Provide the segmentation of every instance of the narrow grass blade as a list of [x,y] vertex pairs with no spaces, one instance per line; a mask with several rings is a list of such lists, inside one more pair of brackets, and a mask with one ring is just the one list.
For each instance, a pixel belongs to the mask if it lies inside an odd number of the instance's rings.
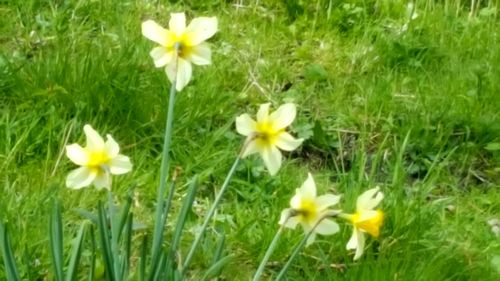
[[186,258],[182,267],[181,275],[183,276],[188,267],[190,262],[193,257],[197,247],[201,241],[205,231],[213,216],[223,196],[229,185],[229,183],[242,157],[238,156],[232,166],[225,179],[220,191],[217,195],[212,206],[207,214],[200,230],[191,246]]
[[59,202],[55,200],[53,203],[52,213],[51,214],[49,224],[49,237],[51,254],[54,271],[55,280],[59,281],[63,281],[64,279],[63,269],[64,265],[63,248],[63,241],[62,224],[61,211]]
[[169,252],[168,252],[166,265],[169,271],[173,266],[176,252],[178,247],[181,240],[182,232],[187,216],[188,212],[192,207],[195,196],[197,189],[198,184],[197,183],[197,177],[195,176],[191,181],[191,183],[188,189],[188,193],[185,199],[180,213],[178,218],[176,228],[175,226],[175,231],[170,248]]
[[156,272],[158,267],[160,263],[160,258],[161,257],[157,256],[162,254],[161,250],[163,242],[163,236],[164,230],[168,216],[169,211],[173,197],[175,189],[176,178],[174,175],[168,192],[166,201],[160,203],[164,204],[162,217],[160,217],[160,221],[154,221],[155,226],[155,230],[154,236],[157,240],[156,239],[157,246],[156,244],[157,251],[153,255],[151,261],[151,265],[150,272],[152,276]]
[[321,218],[316,224],[304,237],[295,248],[287,262],[282,269],[278,275],[275,280],[278,281],[282,279],[284,277],[290,266],[295,259],[306,243],[311,234],[315,231],[314,230],[324,218]]
[[91,268],[90,268],[88,280],[91,281],[95,280],[95,276],[96,258],[97,253],[96,244],[96,238],[94,229],[94,225],[91,225],[90,228],[91,248],[91,260],[90,264]]
[[204,275],[201,279],[202,281],[209,280],[210,280],[218,276],[219,275],[223,267],[230,261],[231,257],[232,256],[226,256],[221,259],[220,259],[215,263],[206,271]]
[[147,250],[148,242],[148,238],[147,234],[145,235],[144,236],[141,245],[141,252],[139,265],[138,270],[139,281],[145,281],[146,279],[146,270],[147,258],[147,254],[148,248]]
[[73,246],[72,252],[66,275],[66,281],[71,281],[76,280],[77,272],[77,267],[79,263],[82,252],[82,247],[84,239],[86,225],[82,224],[77,235],[77,237]]
[[121,272],[121,280],[127,280],[128,278],[130,263],[131,249],[132,233],[133,217],[132,213],[129,213],[128,218],[125,225],[124,224],[123,236],[125,240],[124,241],[123,248],[124,246],[123,252],[121,256],[121,262],[120,266]]
[[225,237],[226,237],[224,233],[222,233],[219,238],[218,238],[215,252],[212,260],[212,264],[214,264],[218,262],[221,259],[225,243]]
[[18,272],[11,246],[10,242],[10,238],[8,234],[7,227],[2,223],[0,223],[0,248],[2,252],[6,274],[7,280],[10,281],[20,281],[21,279]]
[[260,278],[271,255],[273,253],[279,239],[280,238],[284,228],[284,226],[290,217],[289,213],[284,222],[283,222],[276,233],[267,250],[252,280],[255,281],[260,280]]

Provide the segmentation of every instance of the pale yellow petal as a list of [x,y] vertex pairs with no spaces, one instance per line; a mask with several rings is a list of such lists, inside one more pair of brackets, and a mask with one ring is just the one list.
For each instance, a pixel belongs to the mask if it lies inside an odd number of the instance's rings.
[[357,235],[357,246],[354,258],[354,260],[358,260],[363,254],[365,245],[365,235],[359,231],[357,230],[356,229]]
[[218,21],[216,17],[200,17],[192,20],[186,29],[187,40],[190,46],[194,46],[199,44],[213,36],[217,32],[218,28]]
[[152,20],[148,20],[142,23],[142,33],[146,38],[163,46],[167,46],[168,44],[169,38],[169,34],[168,30],[167,30],[156,23],[156,22]]
[[291,205],[292,209],[299,210],[302,206],[302,198],[300,189],[296,189],[296,191],[295,195],[291,198],[290,203],[290,207]]
[[89,125],[88,124],[84,126],[84,130],[86,137],[86,150],[95,151],[102,151],[104,148],[104,141],[102,137]]
[[149,53],[152,58],[156,67],[162,67],[170,63],[172,60],[174,56],[174,52],[173,51],[167,52],[167,49],[164,47],[156,47]]
[[335,195],[331,194],[327,194],[319,196],[315,200],[315,202],[319,211],[321,211],[327,209],[327,208],[337,204],[340,200],[340,196]]
[[[309,246],[314,243],[316,236],[315,232],[313,232],[309,237],[306,243],[306,247]],[[307,236],[307,231],[306,234]]]
[[107,139],[105,143],[105,151],[107,155],[109,158],[113,158],[117,156],[119,153],[120,149],[118,144],[111,135],[107,134]]
[[109,161],[109,169],[110,173],[116,175],[123,174],[127,173],[132,170],[133,166],[129,158],[129,157],[120,154],[113,158]]
[[110,190],[111,188],[111,175],[107,172],[101,171],[103,172],[97,173],[97,174],[93,182],[94,186],[98,189],[106,188],[106,189]]
[[281,132],[277,137],[275,145],[282,150],[287,151],[292,151],[296,149],[302,144],[303,140],[304,139],[296,139],[288,133],[286,132]]
[[181,91],[189,82],[191,78],[192,74],[192,67],[190,62],[179,57],[178,59],[177,78],[176,83],[176,87],[177,91]]
[[211,64],[211,50],[208,45],[209,44],[203,43],[200,44],[192,47],[190,52],[189,53],[187,58],[188,60],[196,65],[207,65]]
[[248,136],[256,131],[256,122],[251,118],[249,114],[242,114],[236,118],[236,129],[238,133],[244,136]]
[[358,247],[358,233],[355,228],[347,244],[346,245],[346,249],[348,250],[357,249]]
[[260,152],[261,149],[260,148],[255,140],[249,141],[248,141],[248,137],[247,140],[244,142],[247,142],[246,145],[245,149],[242,154],[241,157],[244,158],[250,155],[255,153]]
[[261,104],[259,109],[257,113],[257,122],[259,123],[263,122],[267,122],[269,115],[269,111],[270,103],[265,103],[267,104]]
[[66,154],[69,159],[74,163],[78,165],[83,166],[87,164],[89,160],[88,155],[85,149],[78,144],[72,144],[66,146]]
[[383,200],[384,196],[382,192],[381,193],[379,187],[375,187],[377,188],[370,189],[366,191],[359,196],[357,200],[357,204],[356,205],[358,210],[369,210],[373,209],[378,206],[378,204]]
[[272,146],[271,147],[267,147],[260,151],[262,159],[263,159],[264,163],[270,174],[271,175],[275,175],[279,170],[281,165],[282,157],[281,153],[276,147]]
[[301,198],[308,200],[315,200],[317,194],[316,187],[314,180],[311,174],[312,173],[308,173],[308,177],[306,180],[298,190],[297,188],[297,194],[299,194]]
[[186,21],[185,14],[183,13],[171,13],[171,17],[169,23],[169,30],[175,34],[179,37],[185,32],[186,28]]
[[281,225],[285,224],[283,225],[288,228],[295,229],[298,223],[299,223],[299,219],[295,216],[291,217],[289,217],[290,213],[292,210],[290,209],[286,209],[282,211],[280,218],[279,224]]
[[69,188],[75,189],[79,189],[87,186],[90,185],[95,178],[96,174],[95,170],[87,168],[88,167],[81,167],[71,171],[68,175],[66,179],[66,186]]
[[274,129],[277,130],[283,129],[290,125],[294,120],[296,116],[296,108],[295,104],[289,103],[282,105],[274,112],[269,116],[269,119],[272,120]]
[[316,226],[315,231],[317,233],[323,235],[331,235],[337,233],[339,230],[339,225],[335,222],[333,220],[325,219],[324,219]]

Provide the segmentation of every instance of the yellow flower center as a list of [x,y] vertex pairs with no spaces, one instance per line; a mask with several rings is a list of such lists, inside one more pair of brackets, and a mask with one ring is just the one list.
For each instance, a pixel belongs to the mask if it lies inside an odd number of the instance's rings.
[[367,219],[362,219],[362,216],[360,211],[358,211],[349,218],[356,228],[363,230],[368,233],[372,236],[374,237],[378,237],[380,233],[380,227],[381,227],[383,223],[384,215],[382,211],[380,210],[376,210],[376,215],[372,216]]
[[267,146],[274,145],[276,142],[278,135],[284,131],[283,129],[279,130],[275,130],[272,122],[271,121],[268,121],[264,122],[257,122],[256,127],[257,136],[256,142],[261,146]]
[[178,45],[178,49],[177,54],[182,58],[186,58],[190,56],[192,52],[192,44],[190,39],[188,35],[183,33],[180,37],[172,33],[171,36],[171,42],[175,42],[171,46],[167,46],[167,52],[175,52],[175,48],[177,44]]
[[101,165],[106,164],[108,163],[110,159],[106,152],[104,151],[93,151],[89,153],[89,159],[87,165],[88,167],[95,168],[99,168]]
[[314,224],[317,219],[318,210],[317,212],[317,206],[314,201],[314,200],[303,199],[301,201],[299,209],[295,210],[299,213],[299,219],[309,224]]

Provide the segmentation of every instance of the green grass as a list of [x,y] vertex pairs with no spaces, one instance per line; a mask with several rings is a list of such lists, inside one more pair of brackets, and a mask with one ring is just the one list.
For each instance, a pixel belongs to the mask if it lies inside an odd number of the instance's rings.
[[[63,155],[64,144],[83,141],[82,126],[90,122],[100,133],[111,133],[134,163],[134,172],[115,179],[114,192],[123,197],[130,185],[136,185],[136,218],[150,227],[152,222],[169,85],[163,70],[155,69],[148,53],[153,45],[140,34],[141,21],[152,18],[166,26],[170,12],[186,11],[189,16],[218,16],[220,30],[212,40],[213,66],[194,68],[194,80],[177,96],[172,154],[173,165],[182,167],[181,185],[173,203],[177,214],[190,177],[199,173],[201,183],[182,243],[185,252],[244,140],[234,130],[234,118],[243,112],[255,113],[260,103],[272,102],[275,107],[286,101],[298,104],[298,117],[293,126],[294,132],[307,140],[298,152],[290,153],[277,177],[270,177],[257,157],[250,157],[239,167],[210,232],[227,234],[225,253],[232,257],[222,274],[224,280],[247,280],[252,276],[278,227],[279,214],[311,170],[321,193],[332,190],[343,195],[342,208],[351,211],[357,194],[378,184],[387,196],[382,205],[387,217],[379,240],[370,240],[364,257],[356,263],[345,248],[351,229],[345,225],[337,236],[325,237],[303,251],[288,274],[290,280],[497,280],[500,276],[500,238],[492,232],[487,220],[500,217],[500,138],[500,10],[497,1],[477,1],[472,13],[470,0],[416,1],[417,18],[408,22],[405,1],[372,0],[318,1],[28,1],[4,1],[0,8],[0,220],[7,222],[23,280],[52,279],[47,230],[53,196],[62,198],[65,235],[74,237],[83,219],[73,209],[78,208],[95,210],[96,202],[107,197],[91,188],[73,191],[64,186],[65,175],[73,166]],[[266,279],[276,275],[302,236],[301,230],[285,232],[266,270]],[[205,238],[195,257],[190,279],[198,281],[211,261],[217,246],[217,234]],[[81,267],[88,268],[90,257],[84,253]],[[134,242],[138,250],[142,232],[136,234]],[[69,250],[71,239],[66,238],[64,247]],[[3,261],[0,267],[0,279],[4,278]],[[176,224],[173,220],[167,223],[170,230]]]

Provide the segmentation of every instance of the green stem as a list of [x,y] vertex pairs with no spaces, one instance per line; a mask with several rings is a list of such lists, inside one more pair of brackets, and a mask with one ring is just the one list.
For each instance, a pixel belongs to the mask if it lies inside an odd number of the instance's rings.
[[181,271],[181,276],[184,276],[186,270],[193,256],[196,249],[202,238],[205,231],[219,204],[221,200],[223,195],[227,189],[230,181],[241,159],[239,154],[225,179],[225,180],[211,208],[206,216],[200,231],[196,237],[187,255]]
[[171,85],[169,100],[167,117],[165,131],[163,149],[162,161],[160,171],[160,182],[158,191],[156,211],[155,227],[153,240],[152,247],[152,261],[156,260],[159,254],[162,242],[163,232],[160,228],[162,224],[158,222],[162,221],[163,211],[165,207],[163,198],[164,200],[169,164],[169,155],[172,136],[172,132],[174,113],[174,108],[176,89],[176,83],[174,80]]
[[278,275],[275,280],[278,281],[282,279],[293,261],[297,256],[301,249],[303,248],[311,234],[314,232],[315,228],[319,225],[322,220],[327,218],[329,217],[333,217],[338,216],[341,212],[339,211],[333,210],[324,214],[316,223],[313,227],[301,241],[296,247],[287,262],[282,269]]
[[260,276],[261,276],[270,257],[273,252],[282,233],[286,224],[290,217],[291,217],[289,212],[286,218],[282,223],[280,227],[276,233],[267,250],[264,257],[261,262],[252,280],[256,281],[260,280]]

